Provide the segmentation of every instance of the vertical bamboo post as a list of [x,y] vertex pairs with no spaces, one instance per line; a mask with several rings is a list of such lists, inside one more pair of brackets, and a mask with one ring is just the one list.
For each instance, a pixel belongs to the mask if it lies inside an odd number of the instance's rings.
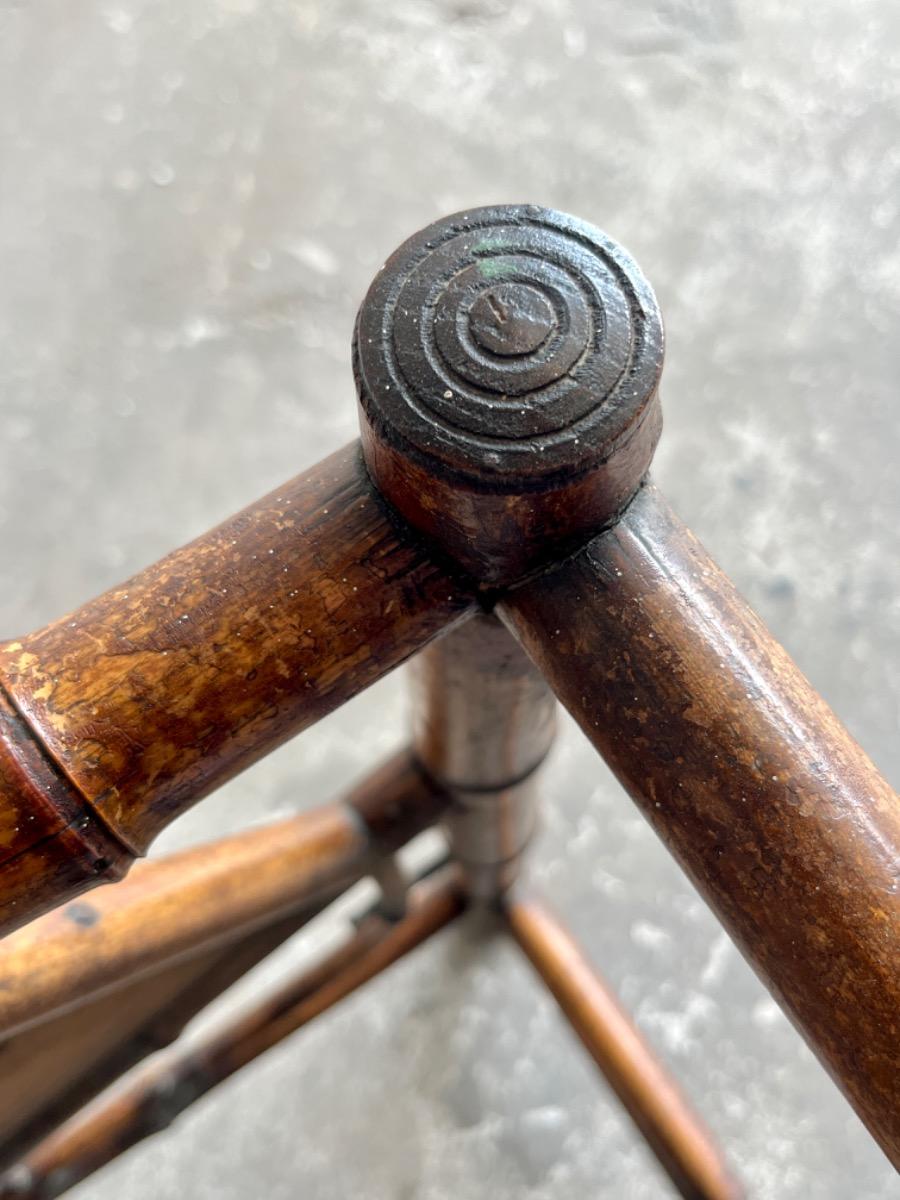
[[898,1010],[900,807],[897,796],[651,487],[646,475],[661,426],[658,386],[663,358],[662,320],[652,290],[633,260],[603,233],[566,215],[528,205],[461,212],[436,223],[402,244],[378,275],[359,312],[354,349],[365,462],[373,482],[400,513],[465,567],[685,868],[757,971],[830,1070],[894,1163],[900,1165]]
[[461,864],[470,895],[489,900],[508,887],[516,875],[519,859],[533,831],[535,816],[535,773],[551,747],[555,730],[555,700],[546,684],[513,638],[495,617],[479,614],[422,652],[412,665],[414,751],[427,775],[449,794],[450,804],[444,819],[454,856]]

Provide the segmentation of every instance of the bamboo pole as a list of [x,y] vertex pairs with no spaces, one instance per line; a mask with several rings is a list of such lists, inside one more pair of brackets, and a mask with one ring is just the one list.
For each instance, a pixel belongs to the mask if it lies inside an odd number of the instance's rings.
[[647,485],[616,524],[569,560],[504,597],[498,611],[718,915],[742,951],[825,1064],[892,1161],[900,1168],[900,888],[900,799],[653,486]]
[[407,914],[394,923],[375,913],[363,919],[354,935],[315,968],[293,978],[247,1012],[224,1022],[190,1045],[165,1051],[46,1139],[0,1180],[0,1200],[52,1200],[139,1142],[168,1127],[180,1113],[255,1058],[313,1020],[448,924],[463,910],[465,902],[456,871],[448,869],[412,888]]
[[447,801],[438,787],[425,777],[406,751],[395,755],[339,802],[161,859],[139,864],[126,880],[54,911],[0,941],[0,1030],[6,1036],[160,966],[229,942],[285,913],[346,889],[374,866],[379,855],[397,848],[436,820]]
[[505,899],[504,910],[509,929],[557,1001],[564,1014],[684,1200],[739,1200],[743,1193],[729,1171],[710,1133],[691,1109],[674,1080],[666,1072],[605,983],[560,921],[538,900],[515,893]]

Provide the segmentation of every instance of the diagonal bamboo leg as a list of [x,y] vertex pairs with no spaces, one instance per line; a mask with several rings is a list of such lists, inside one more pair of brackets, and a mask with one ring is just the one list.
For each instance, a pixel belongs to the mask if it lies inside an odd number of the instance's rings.
[[446,802],[439,789],[425,778],[406,753],[400,753],[377,770],[340,804],[333,804],[193,850],[139,865],[126,880],[48,914],[0,942],[0,1031],[7,1035],[166,964],[230,942],[284,914],[346,889],[375,866],[376,861],[434,822]]
[[900,937],[900,799],[653,486],[647,483],[617,523],[570,559],[503,597],[500,614],[719,918],[730,936],[849,1098],[894,1165],[900,1170],[900,1106],[897,1087]]
[[144,975],[12,1037],[0,1046],[0,1170],[5,1169],[141,1060],[172,1043],[198,1013],[317,914],[328,901],[319,901],[239,940],[164,967],[148,977]]
[[314,969],[288,981],[278,991],[242,1015],[228,1020],[191,1045],[162,1052],[107,1096],[102,1097],[43,1142],[0,1180],[0,1200],[27,1197],[31,1200],[51,1200],[144,1139],[165,1128],[190,1105],[267,1050],[340,1001],[454,919],[464,909],[465,899],[455,870],[448,869],[412,888],[407,914],[394,923],[375,912],[363,919],[353,937]]
[[503,907],[510,931],[558,1002],[562,1010],[684,1200],[739,1200],[743,1191],[730,1175],[711,1137],[608,988],[564,926],[539,901],[519,895],[508,896]]
[[90,905],[80,902],[45,917],[0,944],[0,1012],[14,1029],[0,1045],[0,1165],[8,1164],[143,1057],[174,1040],[189,1019],[368,869],[377,870],[391,852],[434,820],[445,800],[404,753],[388,761],[346,797],[343,805],[332,805],[214,845],[143,865],[125,882],[98,893]]
[[67,617],[0,648],[0,933],[6,933],[97,883],[118,879],[166,825],[209,792],[388,673],[476,606],[472,589],[456,569],[432,560],[425,546],[397,526],[368,477],[357,446],[350,445],[202,537]]

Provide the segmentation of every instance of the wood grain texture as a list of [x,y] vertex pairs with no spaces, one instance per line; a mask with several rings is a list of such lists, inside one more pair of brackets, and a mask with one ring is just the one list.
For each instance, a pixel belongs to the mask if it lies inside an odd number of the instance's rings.
[[827,1066],[894,1163],[900,1162],[900,800],[656,491],[645,487],[619,524],[561,566],[506,596],[499,609],[555,690],[723,921],[739,946]]
[[552,746],[556,728],[556,699],[515,638],[494,615],[478,615],[425,649],[411,665],[413,730],[413,750],[424,771],[450,795],[450,804],[443,818],[453,858],[461,864],[469,893],[482,900],[493,899],[515,879],[522,857],[536,826],[537,791],[535,775]]
[[98,883],[121,879],[133,856],[84,802],[77,790],[49,758],[29,727],[0,689],[0,935],[53,906],[62,897],[80,892]]
[[407,914],[394,923],[375,913],[363,919],[354,935],[315,967],[292,978],[244,1012],[224,1020],[184,1048],[177,1044],[148,1062],[131,1077],[40,1143],[24,1160],[0,1179],[0,1200],[25,1196],[33,1200],[52,1200],[142,1140],[168,1127],[185,1109],[244,1066],[330,1008],[440,930],[461,913],[466,903],[455,872],[451,868],[413,887]]
[[[7,713],[12,732],[0,747],[0,905],[9,927],[126,865],[129,856],[143,853],[160,829],[208,792],[393,669],[472,607],[471,590],[461,577],[435,560],[408,531],[400,530],[369,480],[355,444],[337,453],[212,531],[69,616],[0,648],[0,679],[23,724]],[[16,737],[27,749],[27,761],[9,745]]]
[[389,838],[394,850],[436,820],[447,804],[446,797],[418,770],[407,752],[396,755],[350,793],[343,803],[334,803],[176,854],[138,864],[125,880],[94,895],[62,906],[9,935],[0,945],[0,1034],[7,1037],[130,980],[158,972],[161,967],[227,943],[289,912],[346,889],[374,867]]
[[133,979],[0,1042],[0,1071],[5,1085],[0,1090],[0,1171],[5,1171],[98,1094],[147,1057],[174,1043],[191,1019],[322,910],[331,898],[326,898],[226,944],[162,966],[152,974]]
[[0,945],[0,1030],[6,1036],[137,976],[150,974],[164,963],[193,955],[235,937],[274,916],[341,885],[348,886],[364,873],[368,846],[363,828],[338,806],[330,807],[158,860],[138,864],[125,880],[92,896],[67,903],[8,936]]
[[668,1075],[608,987],[559,920],[535,896],[515,891],[504,900],[503,910],[511,932],[556,999],[562,1011],[611,1086],[684,1200],[740,1200],[744,1193],[728,1169],[709,1132],[689,1106],[674,1080]]

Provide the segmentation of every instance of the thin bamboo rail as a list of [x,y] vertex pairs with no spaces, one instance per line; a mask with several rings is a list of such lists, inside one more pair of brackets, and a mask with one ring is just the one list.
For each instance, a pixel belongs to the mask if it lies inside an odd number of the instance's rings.
[[608,986],[591,966],[569,932],[549,910],[529,893],[512,893],[503,904],[510,931],[556,999],[563,1012],[684,1200],[739,1200],[744,1195],[704,1126],[618,1003]]
[[254,1059],[313,1020],[452,921],[466,905],[455,871],[450,869],[413,887],[407,914],[394,923],[374,913],[362,921],[354,935],[315,968],[285,982],[274,995],[262,999],[246,1013],[226,1021],[184,1048],[177,1045],[154,1058],[123,1084],[48,1137],[0,1181],[0,1200],[26,1196],[31,1200],[52,1200],[134,1145],[165,1128],[188,1107]]
[[447,797],[419,769],[407,752],[398,753],[350,792],[344,800],[174,855],[138,864],[126,880],[49,913],[0,941],[0,1037],[46,1020],[48,1016],[165,965],[233,941],[280,916],[346,889],[377,865],[379,855],[397,848],[433,823],[446,807]]
[[[575,717],[842,1087],[889,1156],[900,1166],[900,800],[650,485],[646,475],[661,428],[662,320],[650,285],[624,250],[584,221],[528,205],[458,213],[415,235],[387,261],[358,312],[353,349],[362,439],[188,546],[60,622],[0,647],[0,933],[101,880],[118,877],[161,828],[207,792],[422,649],[411,769],[437,782],[435,793],[412,784],[412,827],[435,820],[438,791],[450,799],[446,823],[471,894],[497,901],[516,873],[533,819],[532,773],[549,748],[554,693]],[[165,1058],[137,1084],[49,1137],[5,1185],[38,1196],[55,1194],[359,983],[452,916],[464,902],[449,883],[393,925],[368,926],[327,969],[205,1044],[198,1058]],[[545,913],[510,902],[511,925],[682,1188],[708,1199],[732,1194],[716,1157],[648,1059],[607,993]],[[109,957],[89,937],[93,906],[60,914],[18,945],[47,956],[10,1010],[10,1019],[26,1020],[29,993],[50,1011],[155,965],[178,971],[182,949],[216,945],[224,930],[209,897],[227,873],[228,851],[199,865],[197,890],[161,872],[145,896],[135,876],[132,911],[157,911],[193,895],[196,913],[135,939],[111,903]],[[266,867],[233,898],[236,928],[356,876],[366,856],[396,849],[404,803],[382,804],[376,789],[354,807],[301,821],[278,850],[264,832],[248,836],[246,852]],[[64,943],[77,935],[97,958],[79,968]],[[395,869],[392,904],[404,890]]]

